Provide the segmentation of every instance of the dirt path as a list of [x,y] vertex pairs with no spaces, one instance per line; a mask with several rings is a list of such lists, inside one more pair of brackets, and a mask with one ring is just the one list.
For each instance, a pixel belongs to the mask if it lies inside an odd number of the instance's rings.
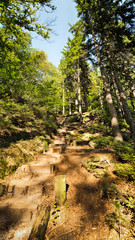
[[[8,181],[8,194],[0,199],[0,240],[6,240],[10,239],[19,240],[27,240],[30,233],[33,222],[36,216],[38,206],[42,203],[51,205],[52,213],[48,226],[46,235],[46,239],[53,240],[89,240],[120,239],[119,233],[113,229],[111,232],[105,220],[106,213],[110,210],[111,204],[108,204],[108,199],[103,198],[102,193],[102,179],[93,173],[90,173],[82,167],[82,162],[93,156],[95,156],[101,159],[106,159],[110,165],[108,167],[108,172],[111,167],[111,161],[114,159],[111,153],[103,152],[96,150],[91,150],[85,142],[80,145],[82,146],[73,146],[69,145],[68,137],[73,129],[82,129],[79,123],[72,124],[72,127],[65,123],[63,127],[58,132],[57,136],[54,136],[48,152],[38,156],[32,163],[22,166]],[[54,176],[59,174],[66,175],[67,191],[67,201],[65,205],[61,206],[56,206],[54,192]],[[52,165],[56,167],[52,173]]]

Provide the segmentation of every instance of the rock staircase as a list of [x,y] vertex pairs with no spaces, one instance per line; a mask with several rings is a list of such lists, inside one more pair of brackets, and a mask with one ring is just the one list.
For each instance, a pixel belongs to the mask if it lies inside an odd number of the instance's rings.
[[[37,212],[38,207],[42,202],[47,189],[53,181],[53,169],[55,164],[60,162],[60,158],[61,154],[65,151],[66,145],[65,134],[65,130],[61,129],[63,130],[59,130],[58,135],[54,137],[47,153],[37,155],[35,160],[28,164],[22,165],[12,177],[9,181],[7,188],[7,194],[0,199],[0,239],[3,240],[13,239],[16,240],[27,240],[29,236],[32,226],[35,217]],[[53,193],[53,185],[52,187],[52,195]]]

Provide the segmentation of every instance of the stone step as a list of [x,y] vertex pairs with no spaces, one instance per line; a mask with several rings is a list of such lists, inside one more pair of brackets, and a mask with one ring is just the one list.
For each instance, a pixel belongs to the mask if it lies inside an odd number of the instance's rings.
[[26,173],[30,173],[31,175],[36,174],[42,174],[40,173],[47,175],[49,175],[53,173],[52,164],[45,162],[41,162],[39,163],[31,164],[27,165],[23,165],[22,167],[22,171]]
[[48,177],[46,175],[46,180],[44,176],[45,175],[40,174],[39,178],[37,177],[36,179],[35,177],[32,179],[27,179],[27,181],[22,179],[15,179],[11,181],[10,182],[8,186],[7,193],[8,196],[11,197],[21,196],[32,195],[37,195],[42,196],[44,194],[45,188],[45,184],[48,184],[46,183],[45,183]]
[[29,221],[33,217],[33,213],[37,208],[37,206],[33,206],[33,207],[29,205],[29,207],[26,207],[24,202],[24,204],[23,205],[19,207],[18,206],[14,207],[16,206],[11,206],[10,204],[0,205],[0,227],[2,223],[3,223],[3,224],[8,226],[17,222],[25,221]]
[[21,186],[23,187],[15,185],[14,185],[10,185],[9,184],[7,193],[8,197],[17,197],[31,195],[35,195],[42,196],[44,192],[44,185],[40,185],[26,186]]
[[[2,204],[0,204],[0,239],[1,239],[5,240],[10,238],[7,237],[6,239],[6,234],[8,233],[10,229],[16,229],[16,223],[19,227],[19,224],[25,223],[25,225],[30,225],[30,221],[31,223],[35,217],[37,210],[37,205],[35,204],[31,204],[31,202],[28,204],[25,203],[25,199],[21,204],[18,204],[18,199],[12,203]],[[17,239],[19,240],[21,238]]]
[[[0,202],[0,239],[3,240],[10,240],[8,239],[21,240],[28,239],[33,219],[34,219],[37,211],[37,205],[30,202],[29,204],[27,203],[26,203],[25,199],[20,203],[18,203],[18,199],[14,199],[14,200],[15,201],[4,204],[1,204]],[[19,233],[24,228],[20,227],[23,225],[25,226],[25,230],[24,234],[20,234],[23,236],[19,236],[17,233]],[[27,231],[28,233],[27,238],[26,235]],[[14,237],[16,233],[18,236]],[[20,237],[24,236],[23,237],[23,238]],[[16,227],[17,224],[17,229]],[[26,228],[28,227],[29,229]]]

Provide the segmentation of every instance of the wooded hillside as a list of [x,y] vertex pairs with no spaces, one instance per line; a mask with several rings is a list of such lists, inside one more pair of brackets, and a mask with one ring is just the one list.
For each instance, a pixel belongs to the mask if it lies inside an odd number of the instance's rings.
[[[77,218],[80,210],[87,215],[87,219],[80,215],[80,222],[84,228],[84,237],[88,233],[94,214],[91,210],[93,205],[96,210],[95,200],[91,201],[94,192],[96,196],[96,201],[100,203],[97,211],[102,209],[103,199],[106,204],[104,210],[115,206],[114,211],[105,213],[98,211],[103,219],[99,224],[97,215],[95,219],[98,226],[103,222],[108,225],[108,233],[113,227],[121,239],[121,229],[127,229],[127,236],[135,238],[134,227],[135,203],[133,189],[135,181],[135,72],[135,61],[134,0],[74,0],[78,15],[78,21],[68,27],[72,37],[67,39],[67,43],[62,52],[62,58],[58,68],[48,61],[48,57],[45,52],[32,48],[32,32],[42,36],[44,40],[48,39],[52,30],[49,25],[39,23],[37,15],[44,8],[44,15],[46,20],[48,10],[55,11],[55,1],[49,0],[0,0],[0,7],[0,135],[0,198],[4,194],[15,194],[8,191],[5,182],[8,177],[13,175],[19,167],[31,163],[32,169],[40,168],[31,176],[36,179],[37,175],[44,172],[44,159],[55,158],[52,152],[46,156],[50,143],[54,142],[54,146],[49,147],[53,151],[61,149],[58,159],[62,154],[62,161],[56,164],[54,174],[66,174],[71,181],[71,190],[69,200],[69,204],[75,203],[69,210],[73,214],[75,206]],[[49,230],[50,238],[56,236],[52,229],[59,220],[59,215],[68,209],[68,205],[65,205],[65,210],[57,209],[55,202],[53,212],[51,216],[53,220]],[[40,175],[40,183],[39,183],[41,198],[45,195],[45,200],[49,198],[44,193],[46,188],[52,199],[52,181],[48,190]],[[64,233],[67,226],[67,221],[58,235],[62,237],[69,234]],[[22,195],[27,195],[33,186],[27,185]],[[38,153],[42,155],[39,159],[39,167],[36,162]],[[123,215],[128,222],[128,227],[124,224]],[[121,186],[126,186],[121,194],[120,190]],[[84,219],[87,223],[87,230],[83,223]],[[75,236],[81,236],[81,229]],[[89,184],[89,176],[94,183]],[[48,172],[51,163],[47,162]],[[21,181],[23,185],[23,172]],[[106,159],[102,158],[105,153]],[[54,212],[58,213],[55,218]],[[9,214],[7,208],[5,213]],[[71,193],[73,189],[74,197]],[[86,206],[88,200],[88,210]]]

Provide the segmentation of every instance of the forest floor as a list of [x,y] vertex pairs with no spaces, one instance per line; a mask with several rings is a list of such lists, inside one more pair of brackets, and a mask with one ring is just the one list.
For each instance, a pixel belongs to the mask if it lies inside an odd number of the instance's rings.
[[[133,183],[117,177],[114,173],[114,166],[117,161],[113,150],[101,149],[95,149],[93,143],[88,144],[89,132],[86,124],[80,124],[80,122],[69,122],[68,117],[60,119],[61,127],[53,138],[48,151],[42,154],[37,154],[36,158],[30,163],[23,165],[12,175],[5,178],[1,183],[8,187],[7,193],[0,198],[0,240],[6,240],[10,239],[19,240],[27,240],[29,235],[38,210],[38,206],[42,204],[51,205],[51,213],[46,234],[46,239],[51,240],[112,240],[132,240],[135,238],[134,211],[132,211],[132,206],[128,206],[128,198],[129,194],[135,196],[134,186]],[[67,187],[67,200],[65,204],[57,206],[55,202],[54,185],[54,177],[58,175],[65,175]],[[50,164],[54,166],[54,171],[50,170]],[[77,135],[82,137],[75,141]]]

